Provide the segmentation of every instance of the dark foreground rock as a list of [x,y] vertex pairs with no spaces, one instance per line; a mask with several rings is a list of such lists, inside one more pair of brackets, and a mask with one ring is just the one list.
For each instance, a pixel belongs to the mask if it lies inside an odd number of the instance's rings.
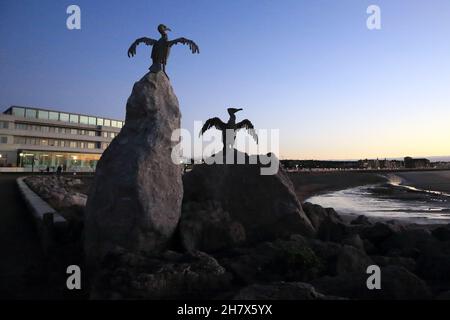
[[231,277],[221,265],[213,257],[201,252],[192,252],[187,255],[169,251],[155,257],[142,254],[135,254],[118,249],[106,255],[101,271],[97,276],[93,285],[91,299],[164,299],[211,298],[216,294],[222,293],[229,289]]
[[347,273],[334,277],[329,276],[319,279],[313,281],[312,284],[316,289],[325,294],[339,296],[354,299],[368,299],[391,300],[415,300],[432,299],[432,294],[426,283],[415,275],[402,267],[396,266],[390,266],[382,268],[381,283],[381,290],[369,290],[366,285],[368,274],[359,272]]
[[340,299],[336,297],[326,296],[317,292],[313,286],[309,284],[300,282],[279,282],[263,285],[252,285],[245,288],[238,292],[234,298],[237,300],[329,300]]
[[199,250],[206,252],[213,252],[235,247],[245,242],[246,238],[245,230],[241,223],[232,220],[228,212],[224,211],[219,204],[209,203],[200,204],[191,202],[183,206],[183,212],[179,227],[179,236],[183,247],[188,251]]
[[161,251],[167,246],[177,226],[181,211],[182,193],[181,167],[173,162],[171,158],[172,149],[176,142],[171,141],[172,132],[180,127],[180,114],[177,99],[167,77],[161,73],[149,73],[134,85],[132,93],[128,100],[125,126],[103,154],[97,166],[94,182],[91,187],[86,209],[85,242],[85,252],[89,266],[97,265],[104,255],[117,246],[124,248],[130,252],[149,251]]
[[[273,175],[261,175],[261,170],[264,166],[260,164],[249,164],[249,157],[245,154],[235,151],[235,155],[247,159],[247,164],[205,164],[195,165],[192,171],[184,175],[183,180],[185,193],[183,201],[186,205],[190,202],[205,203],[215,202],[224,210],[229,213],[231,219],[241,224],[244,228],[247,242],[254,243],[266,240],[271,240],[297,233],[308,235],[313,235],[315,230],[310,221],[303,211],[300,203],[296,197],[291,181],[281,168]],[[214,156],[218,158],[223,157],[221,153]]]

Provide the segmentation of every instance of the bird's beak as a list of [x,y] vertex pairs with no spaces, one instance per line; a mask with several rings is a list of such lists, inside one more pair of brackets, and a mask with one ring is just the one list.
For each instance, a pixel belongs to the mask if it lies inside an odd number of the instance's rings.
[[241,111],[244,109],[240,108],[236,110],[236,112]]
[[165,31],[170,31],[168,32],[172,31],[170,28],[166,27]]

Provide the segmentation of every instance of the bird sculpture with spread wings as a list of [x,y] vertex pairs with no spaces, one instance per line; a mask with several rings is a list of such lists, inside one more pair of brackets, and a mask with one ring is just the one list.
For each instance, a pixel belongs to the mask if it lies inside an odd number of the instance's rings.
[[200,131],[200,135],[204,134],[208,130],[213,127],[214,127],[222,132],[222,139],[224,147],[228,149],[232,149],[236,138],[237,131],[245,128],[251,136],[252,136],[256,143],[258,143],[258,137],[254,128],[253,124],[247,119],[236,123],[236,118],[235,113],[244,109],[240,108],[239,109],[233,108],[228,108],[227,110],[230,116],[230,117],[227,123],[224,123],[220,118],[216,117],[207,120]]
[[167,32],[171,30],[163,24],[160,24],[157,29],[161,36],[159,40],[143,37],[138,39],[133,42],[128,51],[128,57],[133,57],[136,53],[136,49],[138,45],[142,43],[148,46],[153,46],[151,56],[153,64],[150,68],[150,72],[154,72],[155,73],[162,70],[165,74],[166,73],[165,69],[168,59],[170,52],[171,46],[179,44],[188,45],[190,50],[194,54],[199,52],[199,48],[195,42],[191,40],[182,37],[173,40],[169,40],[168,37]]

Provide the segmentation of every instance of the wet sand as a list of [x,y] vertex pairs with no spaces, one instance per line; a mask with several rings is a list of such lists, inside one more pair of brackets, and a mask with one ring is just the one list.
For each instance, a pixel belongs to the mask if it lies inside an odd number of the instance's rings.
[[450,193],[450,170],[446,171],[437,171],[415,172],[408,172],[396,173],[394,174],[402,179],[402,184],[412,186],[419,189],[437,191],[441,192]]

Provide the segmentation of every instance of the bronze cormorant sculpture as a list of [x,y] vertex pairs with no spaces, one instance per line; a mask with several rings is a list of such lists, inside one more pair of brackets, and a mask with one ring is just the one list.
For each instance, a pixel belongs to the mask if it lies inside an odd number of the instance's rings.
[[240,122],[236,123],[236,118],[235,113],[244,109],[240,108],[238,109],[234,108],[228,108],[227,110],[230,116],[230,118],[226,124],[217,117],[212,118],[207,120],[203,126],[201,130],[199,135],[203,134],[212,127],[214,127],[222,132],[222,140],[225,148],[232,149],[235,141],[237,131],[241,129],[245,128],[252,137],[258,144],[258,137],[255,131],[252,123],[247,119]]
[[151,56],[153,64],[150,68],[150,72],[154,72],[155,73],[162,70],[165,74],[165,68],[169,56],[170,50],[172,46],[180,43],[184,45],[189,45],[190,50],[194,54],[199,52],[199,48],[194,41],[187,39],[183,37],[172,40],[168,40],[167,32],[171,31],[168,27],[163,24],[160,24],[157,29],[161,36],[159,40],[143,37],[138,39],[133,42],[128,51],[128,57],[133,57],[136,53],[136,48],[141,42],[149,46],[153,46]]

